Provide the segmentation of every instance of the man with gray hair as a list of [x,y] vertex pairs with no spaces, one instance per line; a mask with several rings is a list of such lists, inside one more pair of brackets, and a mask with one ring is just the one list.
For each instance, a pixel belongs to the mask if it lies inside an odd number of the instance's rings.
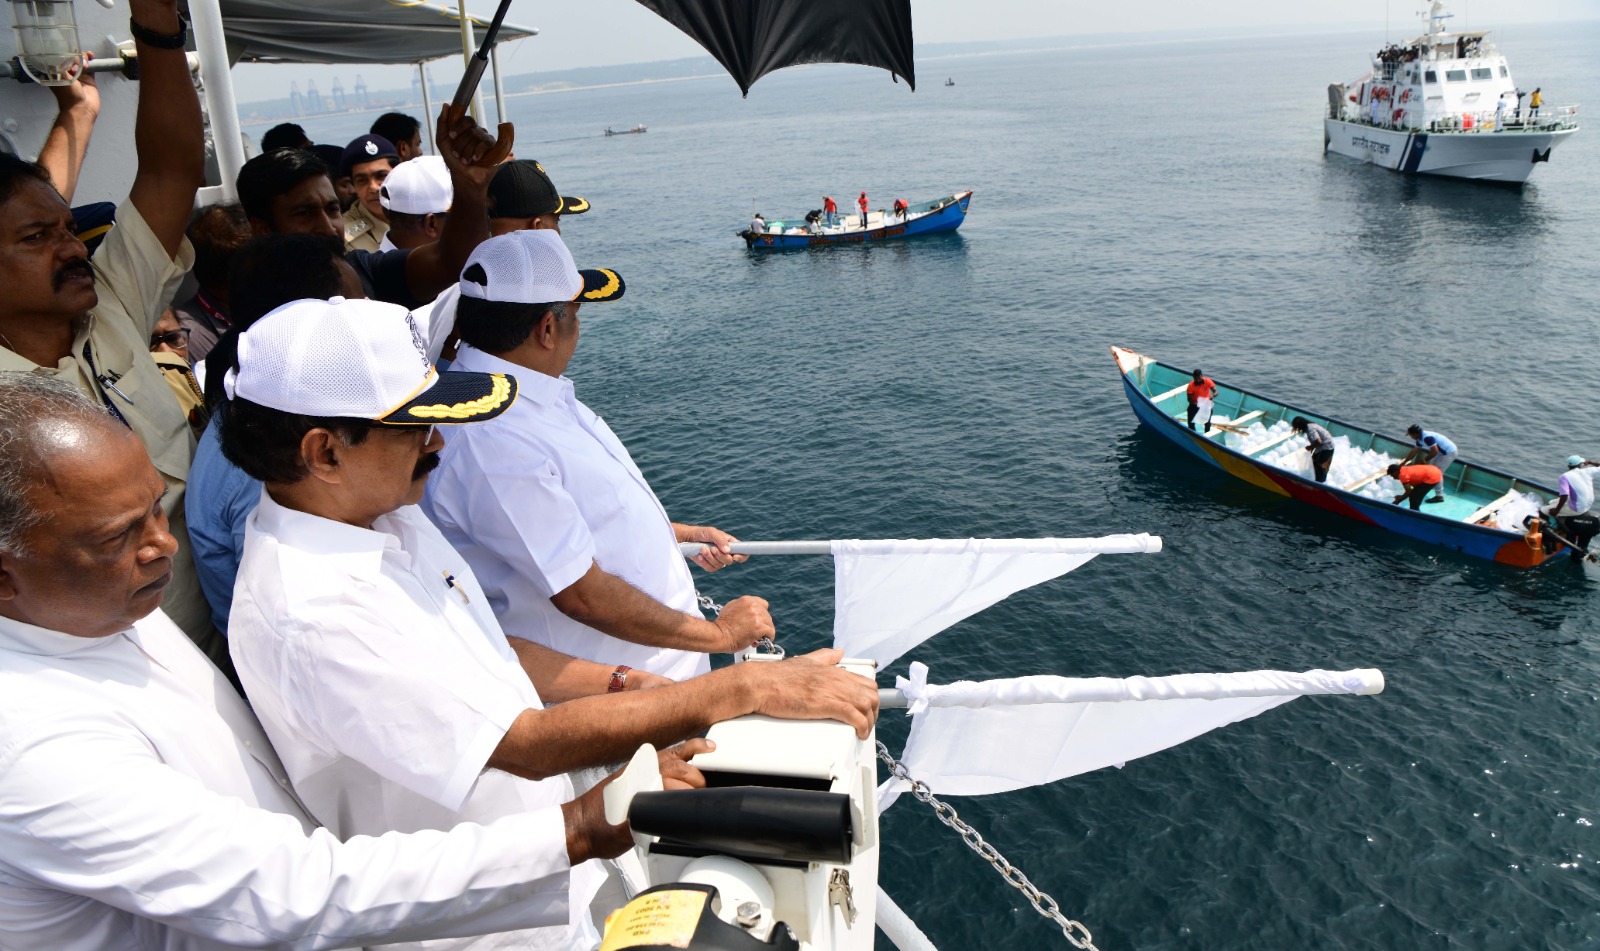
[[[575,800],[417,836],[397,833],[341,841],[308,818],[259,722],[219,672],[159,608],[178,546],[160,502],[169,489],[135,436],[69,381],[36,374],[0,372],[0,947],[84,951],[179,947],[201,951],[231,947],[322,949],[500,932],[567,922],[570,869],[592,858],[617,856],[633,843],[626,827],[605,824],[601,787]],[[668,784],[703,783],[691,767],[666,757]]]

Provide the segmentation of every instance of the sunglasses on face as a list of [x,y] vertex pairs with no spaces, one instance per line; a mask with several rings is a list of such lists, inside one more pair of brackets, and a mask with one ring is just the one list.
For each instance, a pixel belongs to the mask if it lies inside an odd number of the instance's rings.
[[157,346],[164,345],[175,347],[186,347],[190,332],[189,328],[181,328],[162,333],[152,334],[149,345],[153,348]]

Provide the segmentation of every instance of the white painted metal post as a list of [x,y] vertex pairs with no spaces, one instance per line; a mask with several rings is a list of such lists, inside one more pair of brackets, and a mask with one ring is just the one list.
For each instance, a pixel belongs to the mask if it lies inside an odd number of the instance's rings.
[[206,109],[221,180],[219,186],[227,200],[236,200],[236,181],[238,173],[245,160],[242,136],[234,95],[230,66],[219,6],[214,0],[191,3],[190,10],[200,62],[200,74],[204,90]]
[[880,886],[877,892],[877,907],[876,922],[879,929],[900,951],[938,951],[933,944],[914,922],[890,897]]
[[496,107],[496,123],[508,122],[504,100],[504,91],[498,53],[500,43],[495,43],[490,52],[490,56],[493,78],[494,95]]
[[427,76],[425,69],[426,62],[417,62],[417,66],[419,82],[422,98],[423,108],[425,118],[422,124],[426,129],[430,148],[434,155],[440,154],[438,144],[435,140],[435,127],[437,116],[432,108]]

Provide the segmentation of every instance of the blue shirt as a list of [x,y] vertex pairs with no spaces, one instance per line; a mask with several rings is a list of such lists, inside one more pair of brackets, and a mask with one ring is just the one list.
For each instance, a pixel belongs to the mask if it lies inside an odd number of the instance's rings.
[[1441,454],[1454,456],[1457,452],[1457,447],[1452,441],[1440,434],[1431,431],[1423,430],[1421,436],[1413,443],[1417,448],[1428,449],[1437,448]]
[[246,520],[259,503],[262,485],[225,458],[221,449],[219,417],[214,417],[199,442],[189,473],[185,503],[190,544],[201,587],[209,606],[213,623],[225,636],[235,581],[242,554]]

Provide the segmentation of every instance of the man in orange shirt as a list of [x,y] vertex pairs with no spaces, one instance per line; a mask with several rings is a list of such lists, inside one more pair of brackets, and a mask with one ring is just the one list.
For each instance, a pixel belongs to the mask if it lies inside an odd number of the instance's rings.
[[830,196],[824,196],[823,205],[823,210],[827,220],[827,224],[830,228],[834,225],[837,212],[837,205],[834,199]]
[[868,217],[869,201],[866,192],[862,191],[857,201],[857,204],[860,210],[861,216],[862,228],[866,230],[868,222]]
[[1203,410],[1204,420],[1204,431],[1209,434],[1212,405],[1217,389],[1215,382],[1204,375],[1200,369],[1194,369],[1193,374],[1193,381],[1186,386],[1188,403],[1187,410],[1187,422],[1190,429],[1195,430],[1195,416]]
[[1394,464],[1387,468],[1388,475],[1399,480],[1405,491],[1392,500],[1395,504],[1408,499],[1411,510],[1420,510],[1424,497],[1442,482],[1443,475],[1440,469],[1433,465],[1424,464],[1405,466]]

